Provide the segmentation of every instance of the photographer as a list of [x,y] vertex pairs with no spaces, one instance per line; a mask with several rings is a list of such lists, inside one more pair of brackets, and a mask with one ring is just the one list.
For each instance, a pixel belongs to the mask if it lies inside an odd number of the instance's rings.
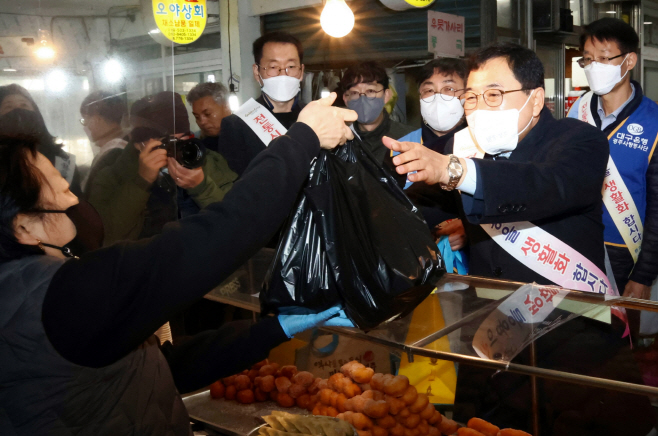
[[98,169],[95,177],[87,188],[89,200],[102,217],[105,228],[105,245],[122,240],[134,240],[159,234],[166,223],[191,215],[211,204],[222,200],[225,194],[230,190],[237,175],[231,171],[225,159],[217,153],[207,150],[203,165],[188,169],[168,154],[167,149],[162,148],[162,140],[171,135],[178,139],[188,139],[190,128],[187,112],[179,93],[162,92],[153,96],[143,98],[132,105],[130,116],[131,125],[130,142],[123,150],[116,149],[109,151],[101,163],[105,167]]
[[[66,246],[78,235],[88,234],[89,218],[74,224],[67,214],[79,203],[66,182],[37,149],[34,141],[0,138],[0,379],[0,434],[65,434],[124,435],[129,434],[190,435],[189,418],[179,394],[196,390],[219,378],[234,373],[266,357],[268,350],[299,332],[318,325],[348,325],[348,320],[341,317],[326,320],[338,313],[338,307],[318,314],[269,317],[252,326],[234,322],[216,331],[208,331],[179,346],[169,347],[163,355],[152,332],[170,317],[207,293],[247,260],[275,233],[290,211],[321,147],[332,148],[352,137],[344,122],[356,119],[355,113],[330,106],[336,96],[309,104],[285,136],[275,139],[268,149],[258,155],[231,192],[201,213],[165,227],[161,235],[140,242],[124,242],[65,261]],[[243,207],[247,198],[253,207]]]

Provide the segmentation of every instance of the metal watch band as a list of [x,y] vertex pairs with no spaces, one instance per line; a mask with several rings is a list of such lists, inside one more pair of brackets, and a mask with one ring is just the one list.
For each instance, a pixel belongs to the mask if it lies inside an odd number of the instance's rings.
[[455,189],[461,178],[463,173],[463,167],[456,156],[452,154],[449,155],[450,160],[448,165],[447,170],[449,177],[449,182],[446,184],[440,184],[441,188],[447,191],[451,191]]

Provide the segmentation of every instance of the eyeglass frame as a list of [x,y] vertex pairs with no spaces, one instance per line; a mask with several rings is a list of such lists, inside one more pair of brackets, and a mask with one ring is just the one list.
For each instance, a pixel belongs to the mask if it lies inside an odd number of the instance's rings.
[[[290,75],[288,69],[291,68],[298,68],[300,72],[302,68],[302,65],[286,67],[285,68],[279,67],[266,67],[259,64],[256,64],[258,67],[263,69],[267,77],[276,77],[281,75],[281,71],[283,70],[285,71],[285,75],[291,77],[296,77]],[[278,69],[278,74],[274,75],[269,75],[266,70],[276,70],[274,69]]]
[[[529,88],[524,88],[513,90],[507,91],[494,88],[487,90],[480,94],[471,91],[467,91],[462,94],[459,98],[462,105],[466,110],[466,103],[462,97],[465,95],[470,93],[476,96],[476,102],[473,108],[477,107],[479,101],[479,97],[482,96],[484,101],[487,106],[492,107],[500,107],[503,103],[505,94],[510,93],[522,91],[532,91],[537,88],[527,89]],[[485,94],[490,91],[497,91],[501,93],[501,103],[496,106],[491,106],[486,99]]]
[[[622,53],[618,55],[611,57],[602,56],[592,59],[588,64],[584,65],[585,60],[584,56],[577,60],[578,65],[582,68],[584,68],[594,62],[600,63],[605,65],[609,65],[611,61],[622,56],[630,54],[630,52],[626,52],[628,53]],[[607,59],[607,62],[605,63],[597,61],[596,59]]]
[[[387,88],[383,87],[380,91],[375,91],[370,89],[363,93],[356,91],[352,91],[348,90],[343,93],[343,97],[348,100],[352,101],[357,99],[361,97],[361,96],[365,96],[368,100],[373,100],[380,97],[376,96],[381,92],[385,92]],[[375,95],[372,97],[368,96],[367,93],[368,91],[372,91]],[[349,92],[349,97],[348,95]]]
[[[441,95],[441,98],[445,101],[450,101],[454,99],[455,98],[460,98],[456,95],[453,95],[453,96],[448,99],[444,98],[444,96],[448,96],[442,92],[440,91],[446,90],[444,89],[449,88],[454,89],[454,88],[448,85],[449,86],[445,86],[438,91],[439,92],[435,91],[434,92],[430,100],[427,99],[429,98],[424,98],[422,97],[422,93],[418,92],[421,96],[421,100],[422,100],[427,103],[432,103],[435,99],[437,94]],[[454,92],[456,94],[456,93],[461,91],[463,93],[464,89],[455,89]]]

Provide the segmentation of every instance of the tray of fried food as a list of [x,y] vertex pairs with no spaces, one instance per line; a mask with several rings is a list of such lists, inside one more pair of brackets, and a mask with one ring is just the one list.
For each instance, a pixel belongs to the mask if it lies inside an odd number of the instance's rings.
[[266,424],[258,428],[252,435],[255,436],[284,436],[288,435],[301,436],[357,436],[356,430],[347,422],[339,419],[325,416],[300,415],[279,411],[273,411],[271,415],[262,417]]

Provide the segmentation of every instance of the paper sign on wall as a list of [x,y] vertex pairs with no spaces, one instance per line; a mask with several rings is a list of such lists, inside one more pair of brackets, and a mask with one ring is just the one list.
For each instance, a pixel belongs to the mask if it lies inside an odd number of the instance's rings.
[[428,11],[428,50],[437,56],[446,57],[459,57],[464,56],[465,32],[465,17],[433,11]]
[[202,34],[206,26],[207,14],[206,0],[152,0],[153,12],[156,23],[161,33],[168,39],[179,44],[188,44],[197,40]]

